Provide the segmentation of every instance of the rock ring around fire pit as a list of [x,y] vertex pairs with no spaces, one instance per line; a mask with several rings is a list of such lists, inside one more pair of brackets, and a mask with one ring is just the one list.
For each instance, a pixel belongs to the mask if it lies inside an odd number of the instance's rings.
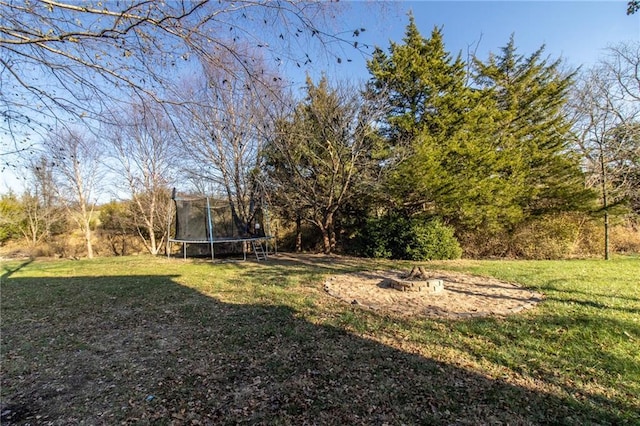
[[408,280],[400,278],[389,278],[389,285],[396,290],[403,291],[422,291],[434,294],[442,292],[444,288],[444,284],[443,280],[439,279],[415,280]]
[[433,278],[429,272],[423,267],[415,267],[407,274],[402,274],[397,277],[390,277],[388,283],[390,287],[400,291],[423,291],[434,294],[442,292],[444,288],[444,283],[442,279]]
[[488,316],[504,316],[514,314],[532,308],[543,299],[543,295],[514,283],[510,283],[489,277],[483,277],[447,271],[428,270],[427,276],[416,277],[401,271],[378,271],[343,274],[329,277],[324,284],[324,289],[329,295],[348,303],[376,311],[403,316],[422,316],[444,318],[464,318]]

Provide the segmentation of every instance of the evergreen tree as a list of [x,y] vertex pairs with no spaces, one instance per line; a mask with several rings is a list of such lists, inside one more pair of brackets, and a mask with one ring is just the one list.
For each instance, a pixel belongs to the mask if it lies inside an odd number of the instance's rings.
[[393,145],[398,146],[410,144],[427,130],[431,134],[443,134],[452,129],[450,125],[458,118],[451,115],[452,112],[461,112],[460,105],[465,103],[461,97],[465,88],[465,65],[459,56],[454,60],[444,48],[443,37],[440,29],[434,28],[430,39],[424,39],[417,29],[413,16],[409,15],[409,22],[402,44],[391,43],[388,55],[378,48],[374,51],[373,57],[367,65],[372,77],[370,88],[379,94],[387,96],[391,109],[385,130]]
[[454,58],[445,50],[441,31],[437,27],[433,30],[429,39],[423,39],[410,15],[403,45],[392,43],[388,55],[378,48],[368,66],[371,75],[370,90],[386,95],[392,108],[383,128],[384,135],[389,139],[393,156],[387,163],[390,169],[387,184],[395,206],[406,214],[438,215],[459,228],[494,227],[518,217],[518,210],[513,208],[514,189],[511,181],[501,173],[510,160],[495,142],[494,134],[499,131],[498,109],[495,98],[485,91],[474,90],[468,86],[464,63],[459,56]]
[[9,240],[20,237],[20,224],[24,219],[24,208],[17,196],[14,193],[10,192],[9,193],[0,195],[0,244],[2,244]]
[[551,62],[543,57],[544,45],[528,57],[518,54],[513,35],[498,55],[491,54],[486,62],[475,59],[476,82],[493,97],[500,111],[495,139],[499,150],[507,154],[510,161],[500,172],[504,179],[510,181],[518,193],[514,200],[522,211],[524,217],[537,216],[560,211],[570,211],[582,208],[593,194],[584,188],[584,178],[579,166],[579,159],[567,148],[570,141],[571,123],[566,119],[563,108],[567,101],[568,91],[572,83],[573,74],[561,72],[561,59]]

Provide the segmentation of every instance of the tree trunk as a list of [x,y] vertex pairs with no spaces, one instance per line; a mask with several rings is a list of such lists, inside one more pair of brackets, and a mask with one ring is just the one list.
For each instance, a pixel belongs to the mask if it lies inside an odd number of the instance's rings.
[[333,212],[329,212],[331,213],[327,213],[322,224],[321,231],[322,231],[324,252],[326,254],[330,254],[335,246],[335,237],[333,216]]
[[158,247],[156,239],[154,230],[151,227],[148,229],[150,241],[150,251],[153,256],[157,255],[159,251],[159,247]]
[[336,246],[336,239],[335,226],[333,221],[329,230],[329,235],[331,251],[334,251]]
[[92,260],[94,256],[92,244],[91,219],[91,214],[92,210],[88,210],[87,207],[84,196],[80,195],[79,199],[80,199],[81,214],[82,216],[77,222],[80,226],[81,230],[83,230],[86,241],[87,253],[87,257]]
[[296,242],[295,249],[298,253],[302,252],[302,219],[300,215],[297,215],[296,220]]
[[85,236],[87,248],[87,256],[89,259],[93,259],[94,255],[92,244],[92,234],[89,221],[87,220],[85,224]]
[[609,249],[609,221],[608,212],[609,211],[605,210],[604,217],[604,258],[605,260],[609,260],[610,256]]
[[152,216],[147,222],[147,231],[149,235],[149,245],[150,253],[155,256],[159,253],[160,249],[156,239],[155,232],[155,228],[153,215],[155,215],[155,208],[151,212]]
[[600,146],[599,154],[600,164],[602,176],[602,187],[601,185],[603,201],[604,217],[604,259],[609,261],[609,238],[608,197],[608,190],[607,186],[608,180],[607,171],[605,167],[604,154],[603,152],[604,150],[602,146]]
[[326,254],[330,254],[331,252],[331,246],[329,234],[328,230],[324,227],[321,229],[323,240],[323,245],[324,253]]
[[150,241],[151,253],[154,256],[158,254],[160,249],[156,240],[155,229],[155,217],[157,213],[156,210],[156,202],[155,200],[156,194],[153,194],[149,210],[149,219],[147,220],[147,224]]

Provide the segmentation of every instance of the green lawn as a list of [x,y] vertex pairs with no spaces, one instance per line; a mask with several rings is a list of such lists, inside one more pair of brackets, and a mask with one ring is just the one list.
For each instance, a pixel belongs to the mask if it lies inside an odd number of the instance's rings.
[[608,262],[597,260],[551,261],[463,261],[426,263],[431,267],[491,276],[518,283],[543,293],[546,299],[534,309],[511,317],[450,320],[394,317],[343,303],[323,293],[323,277],[348,271],[409,267],[405,264],[335,257],[306,256],[293,258],[272,258],[268,261],[217,263],[146,257],[109,258],[75,261],[4,262],[1,285],[1,384],[2,424],[335,424],[577,424],[640,424],[640,257],[617,258]]

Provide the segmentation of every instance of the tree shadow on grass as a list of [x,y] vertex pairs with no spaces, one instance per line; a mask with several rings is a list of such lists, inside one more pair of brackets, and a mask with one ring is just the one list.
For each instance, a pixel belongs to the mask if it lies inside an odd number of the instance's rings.
[[[358,271],[370,265],[360,259],[320,254],[296,254],[283,253],[270,257],[265,261],[258,262],[250,259],[249,263],[255,264],[256,268],[247,268],[247,262],[230,262],[225,265],[236,268],[241,276],[234,279],[239,282],[247,279],[261,283],[281,287],[287,287],[294,284],[309,285],[314,285],[328,274],[338,274]],[[212,268],[217,264],[212,263]]]
[[1,399],[3,424],[35,424],[52,422],[56,424],[147,424],[151,423],[198,424],[465,424],[618,423],[622,420],[612,414],[554,396],[490,379],[464,369],[405,352],[348,333],[338,328],[311,324],[290,307],[224,303],[175,282],[172,276],[112,276],[108,277],[12,278],[2,285]]
[[32,263],[34,260],[32,257],[13,268],[9,268],[6,265],[2,267],[4,272],[0,276],[0,283],[4,282],[6,280],[12,275],[16,272]]
[[551,291],[566,294],[572,294],[576,299],[581,298],[590,299],[594,297],[603,298],[607,298],[613,300],[619,300],[629,302],[640,302],[640,297],[636,297],[628,295],[613,293],[604,293],[581,291],[573,288],[569,289],[562,287],[563,280],[551,280],[540,289],[548,292]]
[[[640,335],[640,325],[630,320],[621,320],[608,317],[564,312],[547,313],[533,317],[517,316],[510,319],[508,328],[497,324],[502,319],[490,317],[457,322],[453,324],[454,333],[470,336],[482,336],[483,341],[488,343],[482,346],[468,344],[462,339],[449,342],[449,346],[467,353],[473,358],[486,360],[493,364],[505,367],[523,376],[542,381],[559,389],[568,396],[567,403],[571,405],[581,404],[595,408],[602,416],[600,420],[587,419],[585,423],[626,424],[637,424],[640,420],[640,400],[637,396],[638,383],[636,379],[640,370],[640,361],[637,357],[635,338]],[[625,417],[616,418],[613,413],[627,413]],[[617,397],[612,395],[606,388],[617,390]],[[568,423],[579,423],[575,417]]]
[[611,310],[633,314],[640,314],[640,308],[629,307],[621,306],[614,306],[611,304],[606,304],[599,302],[591,300],[586,300],[575,298],[569,298],[565,297],[561,298],[557,297],[548,296],[545,298],[549,301],[554,301],[559,303],[570,304],[578,305],[587,308],[592,308],[598,310],[606,311]]

